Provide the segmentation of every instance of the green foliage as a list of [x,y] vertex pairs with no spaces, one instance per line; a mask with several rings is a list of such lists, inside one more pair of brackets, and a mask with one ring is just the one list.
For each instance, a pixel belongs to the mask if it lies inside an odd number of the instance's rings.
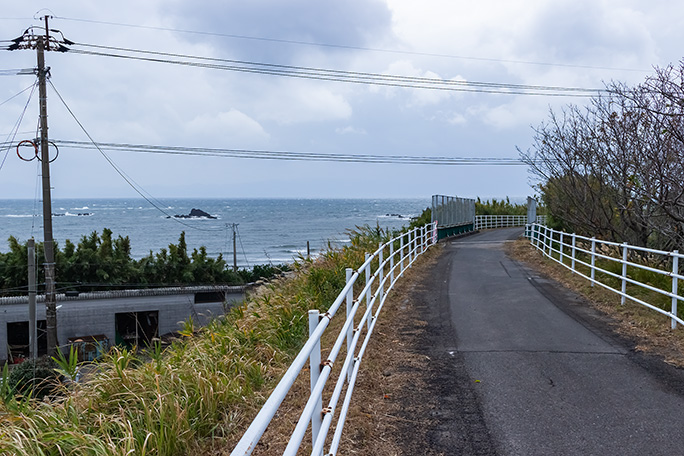
[[70,345],[70,349],[68,357],[63,354],[61,350],[57,350],[57,357],[52,357],[52,361],[58,366],[54,370],[68,381],[72,382],[76,381],[79,368],[78,357],[78,353],[76,348],[74,345]]
[[426,207],[421,214],[421,215],[416,218],[412,219],[408,227],[409,230],[419,227],[421,227],[432,222],[432,216],[431,207]]
[[[358,268],[365,260],[365,252],[375,251],[379,243],[387,241],[393,233],[376,226],[362,226],[350,232],[351,244],[343,249],[330,249],[315,259],[302,259],[292,267],[297,271],[291,278],[266,285],[240,306],[234,307],[223,319],[211,321],[205,328],[199,328],[189,319],[181,332],[183,338],[164,348],[158,343],[143,354],[115,347],[96,364],[97,375],[73,385],[63,395],[42,403],[29,400],[19,408],[0,404],[0,453],[22,455],[36,454],[109,455],[140,454],[168,455],[201,454],[200,446],[214,438],[221,440],[247,421],[250,415],[287,367],[308,336],[308,311],[315,308],[325,313],[345,284],[345,267]],[[73,357],[59,359],[57,369],[72,374],[76,366]],[[165,251],[161,256],[183,258],[183,245],[178,249]],[[10,383],[7,390],[0,389],[0,397],[11,394]]]
[[476,215],[527,215],[527,204],[517,204],[511,203],[509,197],[504,200],[493,199],[482,202],[479,196],[476,200],[475,205]]
[[59,376],[55,370],[56,365],[50,358],[44,357],[36,360],[27,360],[12,369],[7,378],[7,388],[13,390],[20,395],[31,397],[38,399],[42,399],[53,391],[57,385],[59,380]]
[[2,376],[0,380],[0,401],[6,405],[15,399],[15,395],[16,391],[15,385],[11,384],[9,380],[9,366],[6,362],[2,370]]
[[[204,246],[189,253],[183,231],[177,244],[172,244],[156,253],[151,252],[140,260],[131,258],[130,238],[119,236],[114,238],[112,231],[105,228],[100,236],[96,231],[82,237],[77,245],[67,239],[63,249],[55,248],[56,271],[59,289],[86,291],[91,291],[126,288],[209,284],[226,284],[237,285],[275,277],[288,269],[288,265],[256,265],[249,269],[241,269],[235,272],[226,263],[221,254],[216,258],[210,258]],[[25,294],[27,279],[27,243],[21,244],[15,237],[9,237],[9,252],[0,254],[0,288],[8,295]],[[42,264],[44,259],[42,242],[36,245],[36,264]],[[36,281],[43,284],[42,269],[38,268]]]
[[288,271],[291,269],[289,265],[285,264],[269,265],[271,264],[266,264],[262,265],[254,265],[251,270],[247,269],[240,269],[237,273],[243,282],[248,283],[256,282],[261,279],[270,280],[284,272]]

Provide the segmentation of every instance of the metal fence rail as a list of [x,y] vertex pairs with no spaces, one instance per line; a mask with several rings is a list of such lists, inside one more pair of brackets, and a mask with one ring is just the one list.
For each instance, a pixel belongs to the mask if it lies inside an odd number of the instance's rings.
[[[668,252],[612,242],[557,231],[540,224],[526,225],[525,235],[535,247],[545,255],[574,272],[588,279],[592,285],[597,284],[621,296],[621,305],[628,299],[671,318],[671,328],[676,328],[677,323],[684,324],[683,320],[678,317],[678,304],[684,297],[678,293],[678,281],[684,278],[679,271],[680,260],[684,255],[676,251]],[[640,298],[636,294],[645,290],[669,298],[670,310],[666,310]],[[648,284],[633,277],[641,271],[647,271],[654,274]],[[652,285],[658,278],[667,283],[669,290]],[[620,273],[609,270],[611,265],[619,265]],[[619,285],[619,289],[610,285],[611,281]],[[597,260],[602,262],[597,266]]]
[[[474,230],[499,228],[514,227],[520,227],[525,226],[528,222],[528,215],[477,215],[475,217]],[[546,215],[540,215],[536,217],[536,223],[545,224],[546,222]]]
[[[366,254],[366,261],[356,270],[346,269],[346,284],[328,310],[321,315],[317,309],[309,311],[309,338],[231,454],[235,456],[251,454],[293,384],[309,359],[311,393],[283,454],[295,455],[301,446],[307,430],[311,425],[312,435],[312,455],[322,456],[333,421],[338,416],[326,455],[337,455],[360,364],[388,292],[392,289],[397,281],[419,256],[437,241],[437,230],[434,222],[403,234],[382,245],[372,254]],[[344,302],[346,313],[346,319],[325,360],[321,362],[321,337]],[[339,354],[346,345],[346,353],[327,406],[323,408],[323,392],[332,373]],[[354,299],[354,285],[363,274],[365,281],[364,287]],[[344,398],[340,406],[340,400],[344,392]]]

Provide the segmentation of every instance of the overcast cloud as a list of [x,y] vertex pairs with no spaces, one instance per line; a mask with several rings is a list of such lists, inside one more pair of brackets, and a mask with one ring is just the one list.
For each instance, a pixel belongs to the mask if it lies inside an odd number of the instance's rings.
[[[75,42],[286,65],[453,80],[600,88],[604,81],[618,80],[633,84],[642,81],[654,67],[680,62],[684,31],[673,18],[683,17],[684,4],[661,1],[548,1],[358,0],[339,2],[303,0],[214,1],[198,0],[93,2],[66,0],[50,8],[51,26]],[[46,57],[55,87],[96,141],[161,145],[326,153],[467,157],[517,157],[516,146],[526,150],[531,141],[532,129],[546,118],[550,107],[587,103],[587,99],[435,91],[372,86],[232,72],[83,55],[48,53]],[[146,191],[156,197],[427,197],[433,194],[492,197],[531,195],[526,167],[444,166],[295,162],[139,154],[110,151],[111,158]],[[53,197],[132,197],[136,194],[97,151],[64,148],[52,167]],[[0,172],[0,198],[31,198],[36,194],[37,164],[21,162],[11,150]],[[0,39],[16,38],[30,25],[39,25],[45,3],[26,0],[4,5],[0,20]],[[50,87],[48,94],[50,137],[62,140],[87,140]],[[0,131],[5,141],[27,101],[26,94],[0,106]],[[0,69],[35,67],[35,51],[0,51]],[[1,76],[0,103],[32,84],[33,76]],[[34,95],[16,140],[34,138],[38,115],[38,94]],[[109,22],[146,27],[130,27],[93,22]],[[187,33],[157,28],[202,32]]]

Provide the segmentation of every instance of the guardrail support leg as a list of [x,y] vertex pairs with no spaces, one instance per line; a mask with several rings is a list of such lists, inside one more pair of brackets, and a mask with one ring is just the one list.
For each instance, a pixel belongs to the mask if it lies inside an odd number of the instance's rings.
[[378,279],[377,300],[378,304],[382,306],[384,291],[383,281],[384,277],[384,264],[383,266],[384,258],[384,250],[382,242],[380,242],[378,253],[379,262],[378,267]]
[[400,238],[400,272],[403,273],[404,271],[404,257],[405,259],[404,250],[404,238],[405,234],[401,234],[403,235]]
[[[366,305],[367,309],[372,307],[371,301],[372,297],[372,286],[368,286],[366,294]],[[369,284],[371,280],[371,269],[370,264],[366,267],[365,272],[366,284]],[[367,323],[368,328],[370,329],[371,323],[371,318],[368,318]],[[366,253],[365,258],[366,262],[370,258],[370,254]],[[371,310],[370,314],[372,315],[372,310]]]
[[560,230],[559,235],[559,259],[562,265],[563,263],[564,265],[564,232]]
[[571,268],[574,272],[575,269],[576,261],[576,237],[575,233],[572,234],[572,238],[571,261]]
[[[673,316],[677,317],[677,310],[678,298],[676,297],[678,293],[678,279],[679,269],[678,262],[679,264],[678,250],[675,250],[673,253],[672,280],[672,294],[673,294],[671,306],[671,312]],[[677,321],[673,318],[671,321],[671,328],[675,329],[677,325]]]
[[[353,298],[354,294],[353,287],[351,287],[348,292],[346,298],[346,315],[348,320],[351,313],[353,305]],[[348,353],[352,348],[353,333],[354,323],[348,327],[346,338],[347,348]],[[346,283],[349,283],[352,277],[354,269],[350,268],[346,268]],[[347,378],[348,384],[351,380],[352,374],[352,365],[350,362],[349,368],[347,372]]]
[[416,255],[417,228],[416,230],[415,228],[411,233],[409,247],[409,268],[411,267]]
[[394,240],[392,240],[389,245],[390,265],[390,279],[392,283],[394,282],[395,278],[395,273],[394,268],[395,264],[394,251]]
[[626,279],[627,277],[627,270],[628,248],[628,244],[624,242],[623,247],[623,252],[622,275],[622,285],[621,289],[622,293],[621,300],[621,305],[624,305],[626,301],[626,296],[625,298],[627,281]]
[[591,269],[590,273],[591,277],[591,287],[594,287],[595,273],[595,263],[596,255],[595,257],[596,249],[596,239],[592,237],[591,252]]
[[[310,354],[310,381],[311,393],[312,393],[320,375],[321,363],[321,351],[320,340]],[[320,431],[322,423],[322,395],[318,399],[311,421],[312,431],[312,445],[315,445],[316,440]],[[309,318],[309,336],[311,337],[319,323],[319,310],[309,310],[308,314]]]

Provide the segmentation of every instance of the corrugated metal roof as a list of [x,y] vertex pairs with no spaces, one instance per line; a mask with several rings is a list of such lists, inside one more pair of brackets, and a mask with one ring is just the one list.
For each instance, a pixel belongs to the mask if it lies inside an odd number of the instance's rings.
[[[79,293],[79,296],[67,296],[63,293],[56,294],[56,301],[70,301],[135,297],[192,294],[204,292],[212,292],[221,291],[229,293],[242,293],[249,287],[246,285],[235,286],[219,285],[214,286],[203,286],[173,287],[142,289],[89,292]],[[16,297],[4,297],[0,298],[0,305],[28,304],[28,296],[18,296]],[[36,295],[36,302],[44,302],[44,295]]]

